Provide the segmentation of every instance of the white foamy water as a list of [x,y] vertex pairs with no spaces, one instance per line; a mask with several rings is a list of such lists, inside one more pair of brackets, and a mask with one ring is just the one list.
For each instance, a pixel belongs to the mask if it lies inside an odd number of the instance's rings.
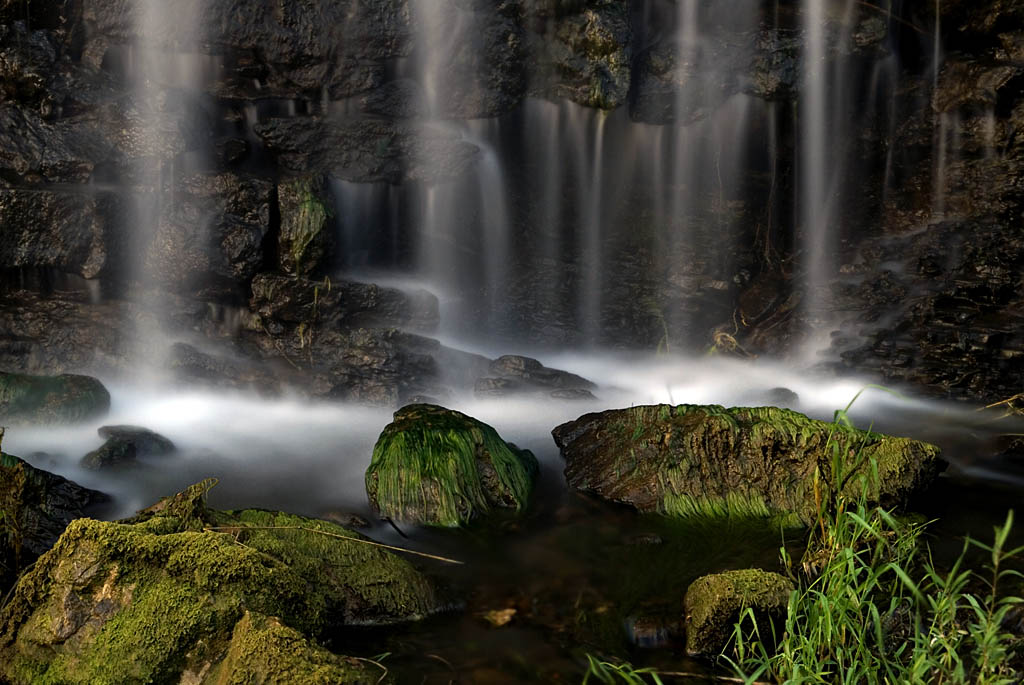
[[[221,482],[210,494],[212,504],[220,508],[265,507],[318,516],[337,510],[368,515],[363,478],[376,438],[391,419],[392,410],[294,399],[264,399],[248,395],[111,383],[112,409],[104,419],[67,427],[10,427],[4,441],[4,450],[32,463],[114,496],[108,517],[124,517],[203,478],[216,477]],[[693,359],[565,354],[541,358],[546,365],[575,372],[600,383],[593,401],[560,401],[537,396],[506,400],[480,400],[467,395],[454,397],[448,404],[495,427],[502,437],[534,452],[548,471],[561,471],[561,460],[549,432],[556,426],[588,412],[653,403],[715,403],[730,406],[748,406],[780,402],[769,391],[783,386],[799,395],[794,407],[816,418],[831,420],[834,410],[844,408],[866,384],[856,379],[819,378],[762,361],[745,362],[711,357]],[[974,441],[992,428],[971,408],[897,396],[871,388],[862,394],[850,414],[858,425],[939,442],[956,441],[969,434]],[[82,456],[101,445],[98,427],[116,424],[142,425],[171,439],[180,450],[171,456],[141,458],[137,465],[123,470],[86,471],[77,465]]]

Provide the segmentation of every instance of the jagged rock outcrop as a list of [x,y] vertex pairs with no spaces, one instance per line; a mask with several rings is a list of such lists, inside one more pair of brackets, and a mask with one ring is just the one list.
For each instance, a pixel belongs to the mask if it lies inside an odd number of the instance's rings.
[[543,393],[555,398],[568,399],[595,399],[592,391],[597,385],[573,373],[547,367],[537,360],[519,355],[503,355],[489,364],[487,374],[477,379],[474,385],[474,391],[477,397],[501,397],[535,393]]
[[215,175],[197,175],[186,177],[169,201],[163,204],[155,234],[145,253],[146,277],[173,291],[189,293],[201,299],[222,300],[243,292],[263,264],[263,242],[269,230],[272,185],[268,181],[224,173]]
[[[0,592],[6,594],[19,572],[52,547],[65,528],[72,520],[82,517],[91,506],[106,501],[107,497],[103,493],[83,487],[67,479],[33,467],[16,456],[0,453]],[[4,434],[0,428],[0,440]]]

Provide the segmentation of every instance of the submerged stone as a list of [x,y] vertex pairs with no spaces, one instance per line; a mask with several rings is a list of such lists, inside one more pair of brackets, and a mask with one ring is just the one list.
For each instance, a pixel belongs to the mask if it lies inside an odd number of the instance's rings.
[[690,585],[685,598],[685,608],[687,628],[687,651],[692,655],[717,655],[727,646],[742,612],[749,608],[754,610],[762,635],[771,635],[765,622],[784,618],[790,595],[794,588],[793,583],[779,574],[756,569],[745,569],[709,575],[699,578]]
[[[566,461],[565,474],[570,485],[609,500],[629,504],[644,512],[655,512],[682,517],[765,517],[789,514],[805,524],[817,519],[816,490],[823,498],[839,487],[847,496],[857,496],[866,482],[868,499],[888,507],[897,506],[929,484],[944,466],[937,447],[916,440],[888,436],[817,421],[791,410],[768,407],[727,409],[716,405],[653,405],[588,414],[554,429],[553,436]],[[878,482],[867,477],[877,464]]]
[[[202,498],[214,481],[206,481],[161,502],[124,523],[79,519],[71,523],[55,545],[19,582],[0,616],[0,677],[13,683],[281,682],[272,677],[278,667],[300,678],[294,682],[354,682],[347,680],[314,680],[310,673],[321,667],[330,675],[347,666],[308,642],[330,626],[391,623],[421,618],[442,608],[435,586],[403,559],[365,542],[366,538],[334,524],[282,513],[252,510],[223,512],[207,509]],[[287,645],[296,660],[274,663],[273,653]]]
[[37,376],[25,374],[0,372],[0,421],[16,423],[53,423],[81,421],[99,416],[109,411],[110,395],[101,382],[94,378],[82,375],[66,374],[55,376]]
[[386,427],[375,445],[371,462],[366,474],[366,486],[370,503],[381,516],[401,521],[443,526],[457,526],[489,513],[496,508],[522,510],[527,504],[538,469],[538,464],[533,454],[504,441],[492,427],[459,412],[434,405],[421,404],[406,406],[395,413],[393,422]]

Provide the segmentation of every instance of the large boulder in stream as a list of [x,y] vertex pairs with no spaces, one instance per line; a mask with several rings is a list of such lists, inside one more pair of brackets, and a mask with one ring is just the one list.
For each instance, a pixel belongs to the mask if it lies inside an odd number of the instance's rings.
[[366,473],[366,487],[371,505],[381,516],[400,521],[442,526],[456,526],[465,524],[498,508],[521,510],[527,505],[539,465],[532,453],[502,440],[493,428],[460,412],[429,404],[412,404],[394,413],[394,421],[385,428],[374,447],[371,463]]
[[81,486],[69,480],[33,467],[16,456],[0,453],[0,593],[4,593],[13,581],[18,571],[32,562],[51,547],[71,521],[82,516],[88,507],[108,499],[104,494]]
[[[677,516],[758,516],[791,515],[806,525],[816,520],[815,490],[826,496],[838,486],[848,496],[858,496],[866,482],[868,499],[888,507],[898,505],[929,484],[944,466],[936,446],[907,438],[892,437],[814,420],[790,410],[771,407],[729,408],[713,405],[651,405],[589,414],[553,429],[554,439],[566,460],[566,476],[570,486],[594,493],[605,499],[632,505],[643,512],[657,512]],[[877,465],[878,483],[867,480],[873,464]],[[835,473],[833,465],[838,463],[843,473]]]
[[110,409],[110,394],[99,380],[88,376],[69,374],[54,376],[38,376],[16,373],[0,373],[0,421],[15,423],[48,423],[80,421],[103,415]]
[[363,536],[331,523],[275,512],[250,510],[223,512],[206,508],[202,497],[215,481],[204,481],[120,523],[81,519],[72,522],[53,548],[19,581],[9,602],[0,610],[0,677],[14,684],[48,682],[77,683],[376,682],[381,673],[376,667],[332,655],[312,642],[330,626],[391,623],[421,618],[442,608],[439,596],[431,582],[404,560],[369,543]]

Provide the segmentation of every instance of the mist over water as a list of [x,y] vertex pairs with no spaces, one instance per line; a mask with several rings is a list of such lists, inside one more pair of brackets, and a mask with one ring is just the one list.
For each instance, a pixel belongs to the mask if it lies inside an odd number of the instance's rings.
[[[107,381],[112,399],[110,414],[99,420],[75,425],[8,427],[3,449],[27,459],[30,463],[111,495],[114,500],[99,513],[105,518],[122,518],[207,477],[221,481],[210,493],[211,505],[221,508],[260,507],[322,517],[333,512],[356,513],[371,519],[362,479],[378,435],[391,420],[392,409],[285,398],[268,399],[241,393],[184,389],[151,381],[134,383]],[[554,427],[589,412],[652,403],[721,404],[727,406],[785,405],[824,421],[832,420],[835,410],[845,408],[866,385],[856,378],[824,378],[764,361],[740,361],[717,357],[690,358],[629,354],[581,354],[568,352],[540,357],[547,366],[568,370],[599,382],[595,401],[562,401],[539,396],[510,399],[477,399],[470,393],[456,394],[443,403],[493,426],[503,438],[533,452],[563,491],[562,462],[550,433]],[[994,426],[971,408],[899,396],[870,387],[859,396],[849,415],[857,426],[938,442],[952,463],[982,478],[1005,477],[1004,468],[976,460],[977,446],[987,438],[1014,427],[1004,423]],[[103,443],[96,430],[103,425],[134,425],[146,427],[172,440],[179,450],[167,456],[139,458],[137,465],[93,472],[79,467],[80,458]],[[796,394],[780,393],[782,387]]]

